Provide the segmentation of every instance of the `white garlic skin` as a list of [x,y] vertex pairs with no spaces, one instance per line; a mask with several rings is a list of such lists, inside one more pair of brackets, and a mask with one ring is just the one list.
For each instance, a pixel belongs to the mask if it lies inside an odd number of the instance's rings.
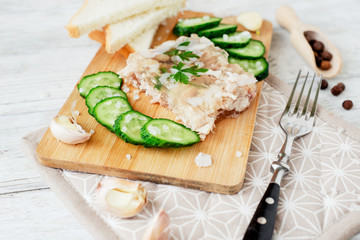
[[168,240],[170,236],[170,219],[166,212],[162,209],[155,215],[155,216],[146,230],[145,234],[143,236],[142,240]]
[[97,193],[98,205],[99,207],[115,216],[123,218],[129,218],[134,216],[143,210],[146,205],[147,201],[147,192],[145,188],[139,183],[134,182],[117,178],[105,177],[98,185],[96,195]]
[[50,124],[50,129],[54,137],[61,141],[61,142],[69,144],[77,144],[85,142],[89,140],[92,134],[93,133],[86,132],[82,127],[69,117],[68,116],[60,115],[56,115],[52,120]]

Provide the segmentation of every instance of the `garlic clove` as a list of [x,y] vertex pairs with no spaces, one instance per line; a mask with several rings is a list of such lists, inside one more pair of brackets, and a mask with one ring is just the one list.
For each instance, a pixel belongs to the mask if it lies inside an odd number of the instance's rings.
[[237,22],[244,26],[247,29],[251,31],[257,31],[261,28],[263,20],[262,16],[259,13],[255,12],[244,12],[237,17]]
[[61,142],[69,144],[75,144],[82,143],[88,141],[93,133],[94,132],[86,132],[82,127],[69,117],[68,116],[60,115],[56,115],[52,120],[50,124],[50,129],[54,137],[61,141]]
[[169,217],[163,209],[161,209],[155,216],[151,222],[144,235],[143,236],[142,240],[168,240],[170,235],[170,219]]
[[133,217],[142,210],[145,206],[147,202],[147,192],[145,188],[139,183],[129,181],[121,179],[116,178],[112,178],[106,177],[98,184],[97,189],[97,195],[99,206],[102,209],[109,212],[115,216],[126,218]]

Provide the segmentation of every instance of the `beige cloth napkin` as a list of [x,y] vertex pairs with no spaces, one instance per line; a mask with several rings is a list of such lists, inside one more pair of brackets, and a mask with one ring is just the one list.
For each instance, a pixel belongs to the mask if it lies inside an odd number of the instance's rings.
[[[271,74],[264,84],[259,106],[243,189],[236,195],[225,195],[210,193],[178,187],[144,182],[148,191],[149,202],[144,210],[136,217],[129,219],[116,218],[98,209],[95,193],[96,186],[103,176],[42,167],[37,161],[35,151],[37,144],[45,132],[45,128],[23,137],[23,147],[27,156],[51,188],[96,239],[140,239],[151,217],[162,207],[169,215],[171,220],[171,239],[241,239],[261,197],[271,177],[270,164],[275,160],[284,139],[284,134],[278,123],[291,88]],[[292,171],[283,180],[278,211],[273,239],[347,239],[360,231],[360,130],[338,118],[319,106],[318,117],[312,133],[296,141],[289,164]]]

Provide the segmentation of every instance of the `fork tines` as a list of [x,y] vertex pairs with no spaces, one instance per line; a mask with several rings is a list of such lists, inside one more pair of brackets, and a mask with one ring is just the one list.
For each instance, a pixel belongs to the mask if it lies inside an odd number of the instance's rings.
[[[296,103],[292,103],[295,93],[301,74],[301,69],[299,72],[288,101],[283,114],[289,114],[289,116],[296,114],[299,118],[303,116],[307,119],[311,117],[314,117],[316,113],[319,90],[321,85],[321,81],[322,77],[318,76],[314,73],[311,81],[307,81],[311,78],[308,71],[306,75],[299,94]],[[303,99],[303,95],[305,88],[309,88],[307,90],[308,92],[305,100]],[[314,83],[316,87],[316,90],[312,92]],[[315,94],[312,101],[310,101],[312,95]],[[309,85],[310,82],[310,87]]]

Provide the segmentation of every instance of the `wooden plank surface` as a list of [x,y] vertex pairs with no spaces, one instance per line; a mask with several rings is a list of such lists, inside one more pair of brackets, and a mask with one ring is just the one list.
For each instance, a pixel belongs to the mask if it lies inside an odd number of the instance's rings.
[[[87,130],[94,129],[95,133],[87,143],[75,145],[68,145],[57,141],[52,135],[49,129],[38,146],[37,151],[40,162],[46,166],[115,176],[175,185],[208,191],[229,194],[234,194],[240,190],[244,179],[247,161],[262,83],[258,84],[257,96],[248,109],[235,119],[226,119],[217,123],[214,132],[208,135],[205,141],[186,148],[170,149],[145,148],[141,146],[136,146],[126,143],[97,122],[87,112],[87,108],[76,87],[58,114],[70,115],[70,107],[73,102],[77,101],[76,109],[81,113],[77,121]],[[125,48],[113,55],[107,54],[104,47],[102,46],[84,73],[86,75],[101,71],[108,70],[117,72],[125,66],[129,51]],[[154,118],[163,118],[176,119],[172,113],[158,104],[150,104],[150,98],[141,93],[138,101],[133,100],[134,89],[130,87],[131,91],[128,94],[129,101],[134,109]],[[177,20],[170,19],[167,24],[160,27],[154,39],[153,45],[157,45],[166,40],[175,38],[171,31]],[[272,24],[265,21],[259,35],[255,35],[254,38],[261,40],[267,48],[267,57],[272,35]],[[212,155],[213,163],[211,167],[203,168],[196,167],[194,159],[201,152]],[[179,18],[185,18],[204,15],[204,13],[184,12]],[[222,22],[235,23],[235,18],[229,17]],[[127,154],[132,156],[131,161],[126,158]],[[236,156],[237,151],[242,153],[241,157]]]

